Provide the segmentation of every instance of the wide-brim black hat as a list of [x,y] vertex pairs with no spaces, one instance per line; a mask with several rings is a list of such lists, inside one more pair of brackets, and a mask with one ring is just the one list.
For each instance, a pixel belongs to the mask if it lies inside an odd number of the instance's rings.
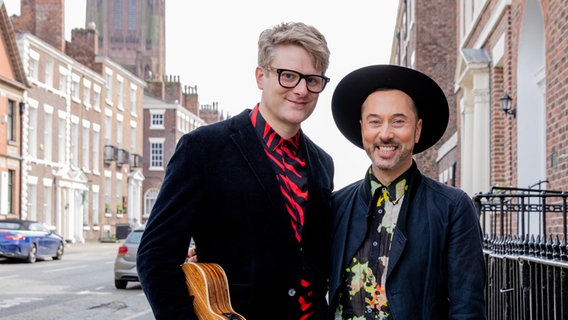
[[418,111],[418,116],[423,120],[422,129],[419,141],[414,145],[413,154],[421,152],[429,148],[437,142],[445,132],[449,119],[449,109],[447,100],[444,93],[437,83],[428,76],[416,70],[396,65],[372,65],[355,70],[344,77],[337,85],[332,98],[332,113],[336,124],[341,133],[351,142],[360,148],[363,148],[360,123],[362,105],[369,95],[378,89],[387,88],[401,90],[413,99]]

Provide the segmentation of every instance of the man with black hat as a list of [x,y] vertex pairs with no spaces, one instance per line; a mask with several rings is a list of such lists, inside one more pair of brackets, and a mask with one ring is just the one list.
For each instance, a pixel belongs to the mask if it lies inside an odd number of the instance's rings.
[[486,319],[484,293],[486,272],[482,246],[482,234],[474,204],[465,192],[438,182],[421,174],[412,155],[424,151],[436,143],[446,131],[449,115],[448,103],[442,90],[431,78],[415,70],[393,65],[374,65],[355,70],[346,76],[337,86],[332,99],[332,110],[335,122],[342,134],[355,145],[365,150],[371,160],[371,165],[362,179],[334,193],[332,207],[335,214],[333,224],[330,279],[330,319]]

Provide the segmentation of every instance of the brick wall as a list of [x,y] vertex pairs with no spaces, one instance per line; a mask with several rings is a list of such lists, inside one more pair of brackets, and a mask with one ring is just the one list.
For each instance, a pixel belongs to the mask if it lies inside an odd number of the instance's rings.
[[[438,174],[447,169],[454,163],[458,161],[459,152],[450,152],[439,166],[437,162],[438,150],[442,144],[450,138],[457,130],[456,102],[453,88],[456,64],[456,2],[450,1],[435,1],[419,0],[414,2],[415,10],[415,23],[410,35],[410,44],[406,54],[411,55],[414,48],[415,56],[415,63],[414,68],[432,77],[440,86],[446,95],[450,108],[450,114],[448,126],[446,132],[440,141],[433,147],[415,156],[418,166],[425,175],[438,180]],[[411,63],[410,58],[406,60]]]
[[21,0],[21,13],[19,17],[12,17],[12,22],[16,30],[28,31],[60,51],[64,51],[65,47],[64,30],[65,32],[64,7],[64,0]]

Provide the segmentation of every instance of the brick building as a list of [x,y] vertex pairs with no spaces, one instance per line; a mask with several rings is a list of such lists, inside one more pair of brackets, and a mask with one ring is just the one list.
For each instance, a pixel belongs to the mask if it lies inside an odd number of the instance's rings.
[[11,21],[8,16],[4,2],[0,1],[0,218],[16,218],[20,210],[20,189],[22,164],[21,149],[22,138],[21,133],[21,114],[25,107],[24,103],[25,91],[28,85],[18,50]]
[[165,0],[135,1],[123,0],[119,1],[87,0],[86,13],[86,23],[95,22],[98,33],[98,44],[101,55],[109,57],[137,76],[143,79],[161,78],[165,73],[165,40]]
[[173,154],[177,142],[182,135],[199,126],[219,121],[223,119],[217,103],[199,105],[197,86],[188,86],[181,83],[179,76],[164,75],[166,63],[165,56],[165,0],[137,1],[117,1],[87,0],[87,24],[93,23],[98,32],[97,39],[100,52],[117,62],[146,81],[144,104],[144,135],[143,174],[145,178],[143,183],[144,205],[142,209],[144,222],[149,215],[164,177],[165,167]]
[[[455,106],[454,81],[456,60],[455,49],[457,45],[455,37],[456,29],[456,1],[440,1],[412,0],[410,1],[400,1],[391,53],[390,63],[404,66],[418,70],[432,77],[440,86],[446,95],[450,106]],[[456,186],[456,165],[459,160],[459,152],[457,146],[457,111],[451,107],[448,127],[442,139],[433,147],[415,156],[418,167],[426,175],[451,185]]]
[[26,0],[21,3],[21,15],[12,17],[19,49],[28,81],[32,84],[25,100],[27,106],[23,114],[23,142],[22,153],[23,161],[21,201],[27,205],[21,208],[20,217],[41,221],[51,225],[69,242],[83,242],[87,240],[111,238],[119,224],[125,224],[136,217],[139,221],[142,201],[142,173],[139,158],[142,153],[142,99],[145,82],[108,58],[98,54],[95,40],[89,46],[89,39],[93,40],[96,31],[91,29],[73,31],[77,43],[62,41],[64,29],[64,0]]
[[[196,86],[182,86],[179,77],[164,76],[165,62],[164,1],[87,1],[87,18],[94,20],[87,23],[85,28],[73,29],[70,42],[64,40],[64,0],[21,0],[21,16],[12,16],[25,71],[31,87],[23,101],[22,136],[22,193],[16,197],[28,205],[13,212],[19,217],[39,220],[54,226],[70,242],[112,238],[118,227],[137,220],[143,222],[149,213],[162,181],[165,168],[181,135],[199,126],[223,120],[223,116],[216,103],[200,105]],[[162,130],[156,123],[161,116],[164,123]]]
[[[568,103],[566,86],[568,38],[562,36],[568,29],[568,2],[560,0],[465,0],[454,2],[430,2],[422,0],[400,1],[391,62],[410,66],[427,73],[442,84],[451,106],[450,125],[442,140],[433,151],[438,153],[436,157],[426,155],[426,162],[437,169],[437,175],[441,181],[449,182],[446,177],[455,176],[455,185],[472,194],[489,191],[492,186],[568,190],[568,112]],[[502,104],[509,97],[510,109],[505,113]],[[445,173],[456,163],[454,175]],[[423,154],[415,156],[423,164]],[[419,47],[422,41],[430,46]],[[455,19],[448,19],[452,11]]]
[[[446,177],[453,176],[456,185],[471,195],[512,190],[525,195],[543,190],[567,191],[568,186],[568,92],[566,85],[568,77],[568,38],[564,36],[568,31],[568,2],[561,0],[465,0],[441,3],[419,0],[400,1],[393,50],[392,61],[427,71],[446,88],[452,114],[448,130],[435,149],[437,158],[416,154],[417,162],[437,166],[438,180],[448,182]],[[549,212],[529,215],[526,211],[548,208],[538,206],[538,197],[524,199],[525,203],[537,206],[520,207],[518,214],[522,218],[507,220],[510,226],[523,228],[521,235],[557,232],[566,228],[562,212]],[[433,21],[447,20],[447,10],[455,5],[455,22],[448,22],[447,29],[454,29],[454,37],[447,34],[436,38],[430,36],[441,32],[446,27]],[[425,41],[435,44],[446,42],[457,44],[453,50],[448,45],[446,50],[414,50],[415,44]],[[454,69],[443,76],[435,70]],[[423,68],[422,59],[427,59],[431,69]],[[445,173],[455,163],[454,175]],[[490,219],[484,216],[485,224]],[[430,6],[440,6],[426,10]],[[421,21],[431,21],[424,25]]]
[[[144,135],[145,139],[144,144],[144,158],[149,160],[144,163],[145,180],[143,185],[144,191],[144,206],[143,221],[147,220],[157,197],[160,188],[163,182],[166,166],[175,151],[175,147],[182,135],[198,127],[207,124],[204,120],[199,117],[187,107],[178,101],[169,102],[146,95],[144,98]],[[195,87],[186,87],[183,92],[184,102],[197,104],[197,92]]]

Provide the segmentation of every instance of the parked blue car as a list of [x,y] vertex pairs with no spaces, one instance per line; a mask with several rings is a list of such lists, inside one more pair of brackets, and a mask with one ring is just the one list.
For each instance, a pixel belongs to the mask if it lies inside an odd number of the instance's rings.
[[8,219],[6,220],[0,220],[0,257],[23,260],[29,263],[34,263],[38,259],[43,259],[50,258],[57,260],[62,258],[64,251],[64,241],[63,237],[51,230],[41,223],[29,220]]

